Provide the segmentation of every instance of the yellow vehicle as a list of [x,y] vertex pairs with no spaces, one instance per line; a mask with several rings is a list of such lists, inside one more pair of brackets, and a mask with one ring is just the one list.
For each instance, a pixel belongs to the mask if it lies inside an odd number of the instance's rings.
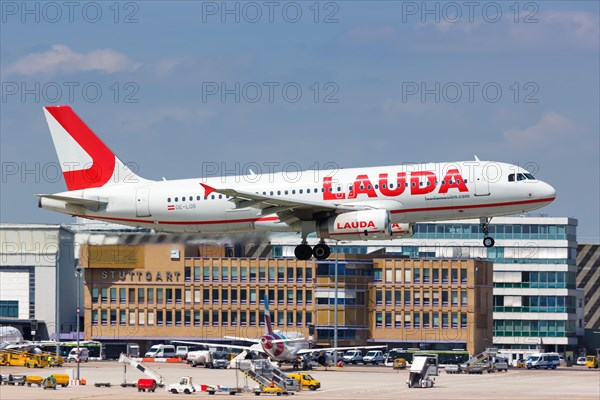
[[27,358],[25,362],[25,366],[29,368],[44,368],[49,366],[48,357],[44,354],[33,354],[31,353],[27,355]]
[[393,369],[406,369],[407,365],[406,360],[403,358],[397,358],[393,360]]
[[48,353],[48,361],[49,367],[60,367],[64,364],[64,360],[59,354],[58,356],[53,353]]
[[517,368],[524,368],[526,367],[525,360],[521,359],[518,359],[516,365]]
[[31,376],[27,376],[25,380],[26,385],[30,387],[35,384],[36,385],[41,386],[43,381],[43,379],[41,376],[37,376],[29,375]]
[[308,389],[313,391],[319,389],[321,386],[321,382],[313,378],[310,374],[304,373],[290,373],[287,375],[291,378],[296,380],[303,389]]
[[9,351],[4,351],[0,353],[0,365],[7,366],[24,366],[27,359],[26,353],[18,351],[8,350]]
[[589,368],[599,368],[599,362],[597,357],[595,356],[586,356],[586,367]]
[[51,377],[53,377],[57,385],[59,385],[63,387],[67,387],[69,383],[70,379],[69,375],[67,374],[52,374]]
[[254,390],[254,394],[257,396],[264,393],[265,394],[273,394],[279,396],[283,395],[287,395],[290,394],[279,387],[275,386],[272,387],[262,386],[261,387]]

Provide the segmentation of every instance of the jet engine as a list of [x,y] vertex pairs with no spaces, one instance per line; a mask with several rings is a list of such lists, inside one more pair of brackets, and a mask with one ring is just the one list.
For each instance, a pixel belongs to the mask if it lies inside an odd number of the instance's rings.
[[390,239],[391,236],[389,220],[389,211],[381,209],[376,210],[370,210],[349,212],[333,216],[327,219],[318,221],[317,226],[317,232],[320,238],[330,238],[340,240],[359,240]]

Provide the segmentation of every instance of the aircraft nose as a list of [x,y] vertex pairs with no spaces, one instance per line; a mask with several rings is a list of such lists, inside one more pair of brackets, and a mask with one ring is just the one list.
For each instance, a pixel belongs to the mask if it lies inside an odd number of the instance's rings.
[[539,188],[537,189],[539,198],[546,198],[554,200],[556,196],[556,191],[554,187],[549,184],[544,182],[540,182],[541,184]]

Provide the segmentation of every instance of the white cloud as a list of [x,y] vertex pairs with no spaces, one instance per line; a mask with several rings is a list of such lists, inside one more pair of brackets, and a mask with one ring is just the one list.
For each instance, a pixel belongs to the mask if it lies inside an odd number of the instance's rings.
[[55,44],[47,51],[25,55],[6,67],[5,74],[30,76],[40,74],[48,75],[73,73],[91,71],[99,71],[107,73],[113,73],[121,71],[133,71],[138,69],[142,65],[134,62],[126,55],[109,48],[92,50],[87,53],[79,53],[62,44]]
[[532,144],[539,148],[545,148],[576,134],[576,124],[567,117],[558,113],[552,112],[544,114],[535,125],[525,128],[512,128],[503,132],[505,143],[514,148],[518,148],[525,147],[530,150]]

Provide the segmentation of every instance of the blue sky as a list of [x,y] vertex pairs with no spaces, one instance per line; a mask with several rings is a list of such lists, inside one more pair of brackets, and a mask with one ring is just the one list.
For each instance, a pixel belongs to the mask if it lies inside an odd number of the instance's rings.
[[[558,200],[540,212],[579,218],[579,237],[600,237],[599,3],[594,1],[474,2],[471,10],[461,2],[342,1],[338,2],[271,2],[272,16],[264,2],[131,1],[125,2],[76,2],[71,11],[59,2],[3,2],[0,47],[2,94],[0,114],[2,175],[0,218],[2,222],[70,222],[68,217],[36,208],[35,193],[61,192],[66,187],[54,171],[57,161],[41,108],[47,104],[71,104],[79,114],[124,161],[136,164],[141,175],[150,179],[197,177],[215,163],[231,170],[248,163],[297,163],[306,168],[332,163],[345,167],[472,159],[472,155],[531,167],[537,176],[558,188]],[[221,98],[221,88],[235,89],[236,82],[240,86],[238,103],[233,93]],[[294,102],[298,87],[303,95]]]

